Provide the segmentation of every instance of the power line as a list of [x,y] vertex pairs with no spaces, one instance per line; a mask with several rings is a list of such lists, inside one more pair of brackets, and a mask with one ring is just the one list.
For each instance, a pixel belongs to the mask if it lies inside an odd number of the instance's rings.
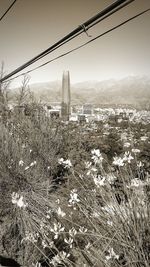
[[136,0],[118,0],[116,1],[101,11],[78,27],[68,34],[61,39],[57,42],[44,51],[27,62],[10,73],[1,79],[0,82],[3,82],[11,77],[29,66],[45,56],[50,53],[57,49],[74,38],[78,35],[82,33],[88,29],[92,27],[98,23],[103,19],[109,16],[109,13],[111,16],[114,12],[118,11],[119,6],[124,6]]
[[[81,27],[81,30],[63,42],[55,47],[55,48],[48,50],[50,49],[47,49],[48,51],[45,50],[42,55],[38,57],[39,58],[31,63],[35,63],[38,60],[44,57],[50,53],[57,49],[68,42],[75,38],[84,32],[86,33],[88,37],[92,37],[88,35],[87,31],[91,28],[105,19],[121,9],[136,0],[121,0],[119,4],[119,1],[115,2],[115,3],[111,5],[115,5],[113,6],[111,11],[107,11],[108,8],[110,8],[110,6],[105,9],[97,14],[97,15],[101,13],[101,14],[100,18],[92,23],[91,25],[87,26],[86,27],[86,22],[78,26]],[[105,10],[106,14],[102,14]],[[118,7],[116,9],[116,3]],[[93,19],[95,17],[94,15]],[[118,2],[118,5],[117,3]]]
[[80,25],[78,25],[82,27],[82,31],[79,32],[74,35],[73,36],[62,43],[55,48],[50,51],[47,52],[40,56],[37,60],[33,61],[33,63],[32,64],[36,62],[38,60],[44,57],[60,47],[70,41],[78,36],[84,32],[86,33],[88,37],[93,37],[89,35],[87,31],[91,28],[105,19],[115,13],[121,9],[134,1],[136,0],[125,0],[128,1],[122,4],[118,7],[113,10],[107,14],[101,17],[96,21],[90,25],[86,27],[85,28],[85,23],[84,23]]
[[124,25],[140,16],[149,11],[150,11],[150,7],[149,9],[147,9],[126,20],[122,22],[116,26],[113,27],[101,34],[100,34],[87,42],[86,42],[83,44],[64,53],[44,63],[28,71],[14,77],[14,78],[8,80],[6,81],[11,81],[17,78],[30,73],[50,63],[57,60],[58,59],[63,57],[74,52],[74,51],[78,50],[83,47],[102,37],[107,34],[115,30]]
[[12,3],[5,12],[0,18],[0,21],[2,21],[2,20],[13,6],[17,0],[14,0]]
[[103,18],[101,18],[95,22],[90,26],[85,29],[87,30],[94,26],[105,19],[113,14],[123,8],[128,5],[134,1],[136,0],[129,0],[114,10],[110,12],[108,13],[110,14],[106,14]]

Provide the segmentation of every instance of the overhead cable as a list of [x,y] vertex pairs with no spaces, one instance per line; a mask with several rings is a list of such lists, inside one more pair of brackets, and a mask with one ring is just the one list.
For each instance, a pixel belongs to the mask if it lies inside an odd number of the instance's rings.
[[17,78],[30,73],[52,62],[57,60],[58,59],[63,57],[74,52],[79,49],[91,43],[96,40],[113,31],[124,25],[140,16],[149,11],[150,11],[150,7],[149,9],[147,9],[124,21],[108,30],[101,34],[100,34],[92,39],[84,43],[79,46],[72,49],[46,62],[30,70],[16,76],[15,77],[8,80],[6,81],[11,81]]
[[[136,0],[118,0],[116,1],[107,7],[85,22],[81,25],[80,25],[75,29],[71,32],[65,36],[57,42],[44,51],[33,58],[27,62],[10,73],[2,78],[0,81],[1,82],[3,82],[16,74],[29,66],[45,56],[50,53],[57,49],[61,46],[68,42],[74,38],[78,35],[82,33],[86,30],[92,27],[103,19],[109,16],[109,12],[111,16],[114,12],[118,11],[119,6],[122,7],[120,6],[126,5]],[[115,8],[116,9],[118,10],[115,11]],[[84,29],[83,27],[84,24]]]
[[[81,30],[75,34],[58,45],[52,49],[49,50],[40,56],[39,56],[37,60],[33,61],[33,63],[42,58],[51,53],[55,50],[67,43],[81,34],[85,32],[88,37],[92,37],[92,36],[88,34],[88,30],[108,17],[112,15],[121,9],[128,5],[134,1],[136,0],[121,0],[122,2],[116,9],[116,7],[109,12],[105,14],[107,15],[104,15],[100,16],[100,18],[92,23],[90,24],[92,25],[86,26],[86,23],[83,23],[78,26],[81,27]],[[103,11],[105,10],[101,11],[101,14]]]
[[38,60],[42,58],[51,53],[60,47],[69,42],[73,39],[80,35],[81,34],[85,32],[88,37],[92,37],[93,36],[89,35],[88,30],[108,17],[112,15],[121,9],[134,1],[136,0],[126,0],[126,2],[122,4],[118,7],[114,9],[110,12],[109,12],[105,15],[101,17],[90,25],[86,27],[85,28],[85,23],[80,24],[80,25],[82,29],[82,30],[74,35],[57,46],[49,51],[45,52],[43,56],[42,54],[37,60],[35,60],[32,64]]
[[17,0],[14,0],[12,3],[5,12],[0,18],[0,21],[2,21],[2,20],[10,10],[13,6]]

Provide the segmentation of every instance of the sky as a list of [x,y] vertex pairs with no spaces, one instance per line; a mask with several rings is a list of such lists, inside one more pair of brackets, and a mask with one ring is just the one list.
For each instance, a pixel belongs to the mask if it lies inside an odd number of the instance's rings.
[[[0,64],[3,60],[6,74],[12,71],[52,45],[64,36],[115,1],[113,0],[18,0],[0,23]],[[150,76],[150,11],[142,16],[136,19],[107,35],[93,42],[85,47],[50,64],[36,71],[30,73],[30,83],[40,83],[62,79],[62,74],[64,70],[70,70],[71,83],[93,80],[121,79],[127,76]],[[37,66],[87,41],[114,26],[143,10],[150,7],[150,0],[135,0],[135,1],[102,22],[87,31],[93,37],[89,37],[84,33],[61,48],[26,69],[27,70]],[[13,0],[0,0],[0,16],[4,13]],[[18,78],[11,84],[17,85],[22,81]]]

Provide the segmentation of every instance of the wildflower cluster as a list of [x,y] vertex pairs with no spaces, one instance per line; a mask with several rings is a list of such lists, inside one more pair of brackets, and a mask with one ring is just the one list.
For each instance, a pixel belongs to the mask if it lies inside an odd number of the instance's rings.
[[62,158],[61,157],[58,161],[58,163],[64,167],[66,169],[70,169],[72,166],[71,161],[69,159],[65,160]]
[[54,266],[58,266],[58,264],[62,264],[64,262],[69,258],[70,254],[65,252],[66,251],[61,251],[56,255],[54,256],[50,262],[52,265],[52,266],[56,267]]
[[106,177],[105,176],[97,175],[93,175],[93,179],[95,184],[97,187],[104,186],[105,185]]
[[70,207],[71,206],[76,204],[81,201],[80,200],[78,197],[77,191],[78,190],[75,189],[71,190],[69,202]]
[[110,248],[108,251],[108,255],[106,256],[106,260],[117,259],[119,259],[119,255],[118,255],[115,253],[113,248]]
[[51,226],[50,231],[54,233],[54,239],[58,239],[59,234],[63,232],[64,232],[65,227],[62,226],[60,222],[56,223],[54,223],[53,228]]
[[93,160],[95,164],[99,164],[102,163],[103,159],[102,155],[99,149],[94,149],[91,151],[92,155],[92,160]]
[[97,172],[97,168],[91,164],[93,163],[91,162],[85,162],[85,167],[87,170],[87,174],[88,176],[96,172]]
[[28,241],[32,243],[37,243],[39,238],[39,233],[32,232],[26,231],[25,233],[25,237],[22,239],[22,243],[24,241]]
[[134,159],[130,152],[125,152],[123,156],[124,157],[117,157],[117,156],[113,158],[113,160],[112,164],[120,167],[124,166],[125,163],[129,163],[130,165],[132,159],[133,160]]
[[63,217],[67,214],[60,208],[62,207],[58,207],[58,209],[56,211],[57,215],[61,217]]
[[19,194],[15,192],[13,192],[12,195],[12,200],[11,200],[13,204],[17,205],[19,208],[25,208],[29,205],[24,201],[24,197]]
[[[149,235],[149,187],[148,176],[146,171],[143,176],[143,166],[147,167],[142,153],[142,145],[146,147],[147,138],[143,130],[141,138],[134,139],[134,135],[130,135],[126,128],[121,129],[121,124],[114,126],[104,120],[103,125],[100,130],[97,122],[91,126],[83,126],[83,130],[81,134],[87,130],[93,131],[91,137],[85,134],[83,139],[78,147],[79,151],[78,156],[76,149],[71,150],[73,146],[58,149],[53,155],[49,151],[52,146],[51,141],[51,137],[55,131],[55,125],[52,126],[51,136],[46,141],[49,127],[45,125],[46,132],[42,129],[44,133],[44,142],[39,142],[32,143],[29,135],[25,143],[31,143],[30,147],[35,147],[34,151],[28,149],[28,145],[20,149],[21,153],[17,157],[17,164],[15,164],[15,156],[13,159],[9,158],[9,164],[17,167],[16,174],[19,170],[23,179],[26,178],[27,182],[30,181],[30,190],[21,192],[13,192],[11,196],[11,203],[19,209],[12,210],[16,215],[18,222],[22,224],[20,228],[25,235],[21,242],[28,241],[35,246],[35,253],[32,258],[33,262],[27,266],[33,266],[34,259],[37,263],[36,266],[40,267],[44,264],[39,257],[46,260],[47,265],[56,267],[63,266],[124,266],[120,261],[122,252],[127,260],[126,265],[138,263],[148,267],[149,255],[149,245],[147,236]],[[63,124],[63,129],[67,128],[68,135],[76,131],[73,126],[68,124]],[[64,182],[60,185],[55,183],[55,177]],[[36,131],[40,134],[35,140],[42,140],[40,131]],[[89,152],[91,145],[95,148],[101,147],[101,150],[97,149],[93,149]],[[56,161],[56,156],[60,152],[58,163]],[[38,170],[34,167],[39,161]],[[47,144],[44,150],[41,144]],[[31,159],[27,165],[25,159]],[[69,158],[62,158],[65,154]],[[31,168],[32,172],[25,171]],[[116,168],[113,166],[119,166],[122,168]],[[52,187],[49,186],[52,179]],[[82,165],[85,159],[85,166]],[[112,155],[117,155],[113,158],[112,159]]]

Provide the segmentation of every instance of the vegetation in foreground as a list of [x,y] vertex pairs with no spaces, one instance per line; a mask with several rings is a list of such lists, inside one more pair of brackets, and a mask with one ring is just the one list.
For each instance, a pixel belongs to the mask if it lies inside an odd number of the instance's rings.
[[131,124],[127,127],[102,123],[88,125],[68,124],[61,122],[53,122],[43,114],[27,116],[17,113],[5,118],[1,117],[0,128],[0,156],[0,177],[1,202],[0,206],[1,222],[1,241],[0,246],[1,254],[14,258],[23,266],[75,266],[116,267],[121,266],[148,267],[150,263],[150,249],[149,204],[150,192],[148,151],[149,141],[147,125]]

